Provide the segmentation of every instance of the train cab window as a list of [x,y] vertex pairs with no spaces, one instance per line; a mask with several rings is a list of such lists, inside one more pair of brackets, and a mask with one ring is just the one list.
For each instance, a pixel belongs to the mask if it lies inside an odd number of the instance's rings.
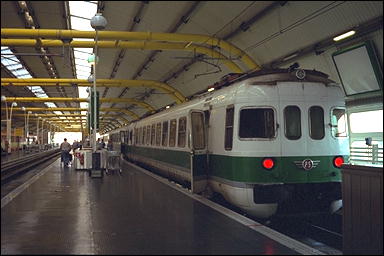
[[162,123],[162,146],[166,147],[168,142],[168,121],[166,121]]
[[186,117],[181,117],[180,119],[179,117],[178,132],[178,147],[185,147],[186,143],[186,126],[187,122]]
[[287,106],[284,110],[284,117],[285,131],[285,135],[288,139],[292,140],[296,140],[300,138],[301,136],[301,112],[299,107],[295,106]]
[[161,140],[161,123],[157,123],[156,126],[156,146],[160,146]]
[[147,127],[146,143],[146,145],[150,145],[151,134],[150,129],[151,131],[151,127],[149,124]]
[[155,133],[156,125],[154,124],[152,124],[151,129],[151,145],[154,145],[155,143]]
[[193,112],[191,113],[192,143],[193,149],[204,149],[205,147],[205,137],[204,118],[204,114],[201,112]]
[[251,108],[247,109],[242,109],[240,112],[240,117],[239,136],[244,139],[251,138],[272,138],[275,136],[274,113],[273,109],[269,108]]
[[331,118],[331,122],[330,127],[331,125],[332,135],[335,137],[347,137],[347,123],[345,109],[343,108],[334,108],[332,111]]
[[325,134],[324,119],[324,111],[322,107],[318,106],[311,106],[309,110],[309,118],[310,132],[310,136],[312,139],[319,140],[323,139]]
[[233,133],[234,115],[234,108],[235,107],[231,106],[226,109],[225,134],[225,143],[224,141],[225,150],[232,150],[233,140]]

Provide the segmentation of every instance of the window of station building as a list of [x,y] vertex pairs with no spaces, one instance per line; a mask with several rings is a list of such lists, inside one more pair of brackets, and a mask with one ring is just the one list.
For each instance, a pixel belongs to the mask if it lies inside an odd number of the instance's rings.
[[250,108],[246,109],[242,109],[240,112],[240,117],[239,134],[240,138],[244,139],[251,138],[272,138],[275,136],[274,121],[274,113],[273,109],[269,108]]
[[300,138],[301,136],[301,112],[299,107],[295,106],[287,106],[284,110],[284,117],[285,131],[285,135],[288,139],[292,140],[296,140]]
[[166,147],[168,142],[168,121],[164,121],[162,124],[163,128],[162,126],[162,146]]
[[310,132],[310,136],[312,139],[319,140],[323,139],[325,135],[324,118],[324,111],[322,107],[318,106],[311,106],[309,110],[309,116]]
[[225,150],[232,150],[233,142],[233,133],[234,115],[234,106],[231,106],[226,109],[225,134],[225,143],[224,141]]
[[347,135],[347,124],[346,113],[344,108],[334,108],[332,111],[331,118],[331,122],[330,126],[331,126],[332,135],[335,137],[346,137]]
[[375,110],[371,111],[368,111],[351,113],[349,117],[350,119],[351,132],[354,133],[378,133],[383,132],[383,110]]
[[179,117],[178,132],[178,147],[185,147],[186,141],[186,127],[187,121],[186,117],[181,117],[180,119]]
[[192,134],[192,143],[193,149],[204,149],[205,147],[205,137],[204,118],[204,114],[201,112],[192,112],[191,114]]
[[170,129],[169,146],[171,147],[175,147],[176,137],[176,127],[177,123],[176,119],[172,119],[170,122]]
[[160,146],[161,142],[161,124],[160,122],[156,124],[156,146]]
[[151,131],[151,127],[149,124],[147,127],[146,141],[146,145],[150,145],[151,134],[150,129]]
[[151,145],[154,145],[155,143],[155,135],[156,125],[154,124],[152,124],[151,131]]

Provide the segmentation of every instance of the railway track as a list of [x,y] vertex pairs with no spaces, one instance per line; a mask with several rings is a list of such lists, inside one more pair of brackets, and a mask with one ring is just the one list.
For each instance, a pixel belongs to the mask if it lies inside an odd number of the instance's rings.
[[42,152],[28,156],[25,156],[21,159],[17,159],[5,162],[6,163],[1,163],[1,185],[3,185],[14,179],[19,176],[27,172],[34,167],[41,164],[45,162],[53,157],[56,157],[60,155],[60,149],[54,149],[48,151]]

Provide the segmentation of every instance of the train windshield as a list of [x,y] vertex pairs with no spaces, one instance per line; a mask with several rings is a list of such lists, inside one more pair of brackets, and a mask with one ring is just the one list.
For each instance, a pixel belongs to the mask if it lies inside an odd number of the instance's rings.
[[240,121],[239,134],[240,138],[271,138],[275,137],[274,118],[274,113],[273,109],[269,108],[254,108],[250,109],[242,109],[240,112]]
[[347,137],[347,122],[345,110],[344,108],[334,108],[332,111],[331,117],[331,121],[332,135],[335,137]]

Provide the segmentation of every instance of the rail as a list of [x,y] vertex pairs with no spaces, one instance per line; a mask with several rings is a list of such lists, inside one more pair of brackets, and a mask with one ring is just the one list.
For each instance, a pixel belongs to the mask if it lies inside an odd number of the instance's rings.
[[379,148],[378,145],[371,145],[373,146],[361,147],[351,147],[350,150],[350,162],[354,164],[367,165],[374,165],[383,166],[383,148]]
[[55,149],[35,154],[29,156],[25,156],[22,158],[12,160],[1,164],[1,183],[2,185],[8,182],[17,176],[22,174],[26,172],[33,167],[38,165],[48,160],[53,157],[60,156],[60,149],[57,148]]

